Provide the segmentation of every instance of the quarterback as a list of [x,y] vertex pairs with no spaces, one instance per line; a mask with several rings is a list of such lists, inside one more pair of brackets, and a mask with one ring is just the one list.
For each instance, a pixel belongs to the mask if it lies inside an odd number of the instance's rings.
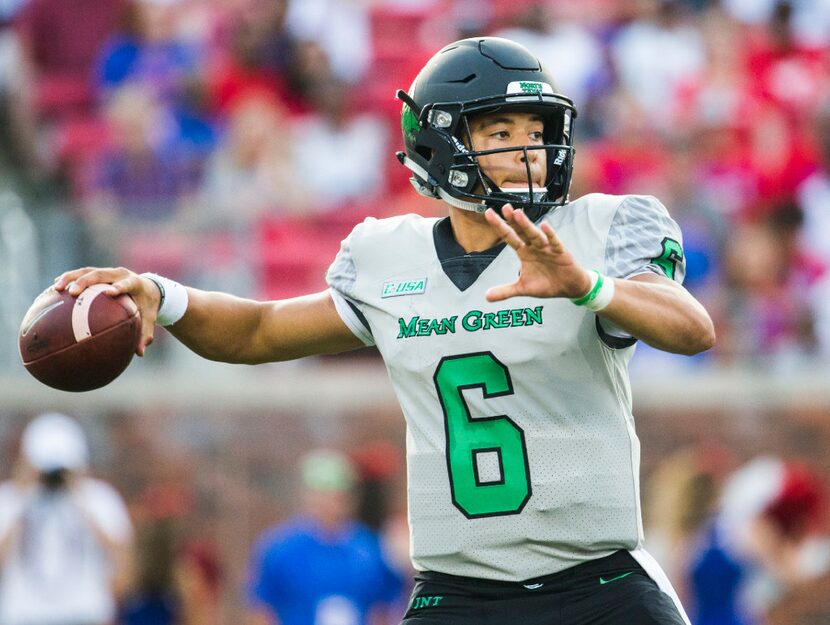
[[205,358],[234,363],[263,363],[377,345],[406,419],[411,556],[419,575],[403,625],[503,625],[509,621],[530,625],[684,624],[687,618],[665,574],[644,549],[639,492],[639,444],[633,422],[627,366],[637,340],[673,353],[694,354],[714,345],[714,327],[705,309],[681,286],[685,269],[681,232],[661,203],[653,197],[591,194],[570,202],[568,193],[573,163],[574,104],[557,91],[553,78],[527,49],[505,39],[484,37],[458,41],[443,48],[424,67],[407,93],[401,90],[404,149],[397,157],[411,172],[415,190],[448,203],[449,217],[434,220],[413,215],[363,221],[344,241],[327,274],[327,291],[284,301],[260,302],[185,287],[161,276],[118,269],[85,268],[62,274],[54,287],[76,294],[94,283],[110,283],[109,293],[130,293],[141,310],[144,328],[138,354],[152,342],[154,323],[166,326],[184,344]]

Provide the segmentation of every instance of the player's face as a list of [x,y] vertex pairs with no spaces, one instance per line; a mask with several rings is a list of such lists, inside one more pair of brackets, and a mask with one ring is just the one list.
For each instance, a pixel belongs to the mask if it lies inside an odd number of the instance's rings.
[[[544,125],[541,117],[533,113],[496,112],[475,117],[469,121],[471,137],[471,149],[476,151],[537,145],[542,145]],[[502,189],[517,188],[524,189],[528,188],[526,160],[529,164],[533,186],[539,188],[545,186],[546,164],[546,153],[544,149],[528,150],[526,158],[523,151],[516,150],[477,157],[479,164],[483,172]]]

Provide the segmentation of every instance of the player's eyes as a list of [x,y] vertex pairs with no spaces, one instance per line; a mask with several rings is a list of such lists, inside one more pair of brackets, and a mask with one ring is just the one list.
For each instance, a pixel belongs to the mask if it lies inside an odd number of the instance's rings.
[[[511,132],[506,129],[504,130],[499,130],[491,132],[488,136],[491,138],[499,140],[508,140],[511,136]],[[543,142],[543,130],[533,131],[528,133],[528,137],[532,143],[539,143]]]

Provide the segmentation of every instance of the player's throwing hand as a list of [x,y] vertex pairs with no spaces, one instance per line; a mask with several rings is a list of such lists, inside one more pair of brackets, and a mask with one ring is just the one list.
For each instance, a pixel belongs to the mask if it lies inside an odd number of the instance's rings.
[[544,221],[539,227],[529,219],[523,210],[517,210],[506,204],[500,217],[493,209],[488,209],[485,214],[487,221],[503,240],[515,250],[521,262],[520,275],[516,282],[491,288],[485,294],[489,301],[498,301],[517,296],[579,298],[589,291],[591,284],[590,275],[564,246],[551,226]]
[[146,349],[153,341],[154,327],[159,309],[160,295],[159,289],[152,281],[125,268],[92,268],[89,267],[65,272],[56,278],[53,287],[58,291],[66,289],[72,296],[78,296],[88,287],[94,284],[102,283],[111,285],[105,293],[114,297],[122,294],[126,294],[131,296],[139,308],[142,321],[142,328],[141,337],[135,353],[139,356],[143,356]]

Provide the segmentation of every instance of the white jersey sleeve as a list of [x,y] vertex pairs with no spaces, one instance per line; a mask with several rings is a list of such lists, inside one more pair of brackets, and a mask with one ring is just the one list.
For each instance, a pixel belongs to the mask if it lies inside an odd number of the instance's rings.
[[[608,231],[605,253],[605,272],[612,277],[625,279],[646,273],[661,274],[682,284],[685,274],[685,259],[682,248],[682,237],[680,229],[661,202],[652,196],[630,195],[623,198],[616,210]],[[609,345],[626,346],[633,344],[633,337],[608,320],[597,317],[597,324],[604,341]],[[621,344],[614,339],[624,339]]]
[[609,276],[617,278],[627,278],[649,272],[664,275],[682,284],[685,273],[685,259],[682,247],[682,238],[679,226],[670,216],[664,205],[652,196],[631,195],[624,198],[617,209],[608,232],[605,255],[605,271]]
[[341,318],[350,330],[367,346],[374,345],[374,340],[367,320],[361,308],[362,304],[356,294],[355,289],[357,278],[357,269],[352,254],[352,242],[358,230],[364,224],[359,224],[346,239],[341,242],[341,248],[327,272],[326,277],[335,306]]

